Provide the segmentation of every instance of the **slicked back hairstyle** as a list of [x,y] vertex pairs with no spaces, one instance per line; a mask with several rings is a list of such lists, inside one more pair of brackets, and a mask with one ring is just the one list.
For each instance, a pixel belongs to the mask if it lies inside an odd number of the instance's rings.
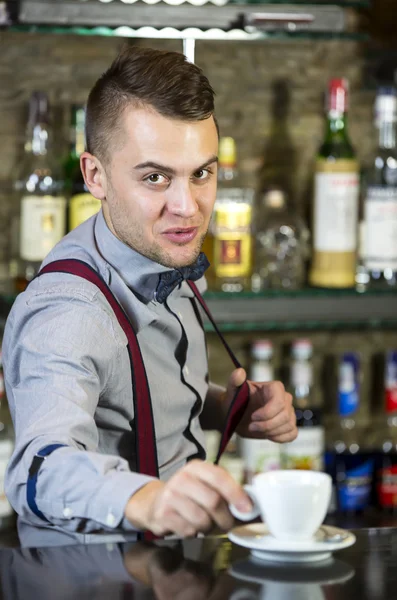
[[109,68],[99,79],[90,92],[87,104],[86,125],[87,150],[102,161],[107,162],[115,145],[122,140],[123,127],[121,118],[127,106],[134,106],[138,108],[149,106],[165,117],[189,121],[208,119],[214,112],[214,92],[207,78],[198,66],[189,62],[182,53],[135,47],[126,47],[120,53]]

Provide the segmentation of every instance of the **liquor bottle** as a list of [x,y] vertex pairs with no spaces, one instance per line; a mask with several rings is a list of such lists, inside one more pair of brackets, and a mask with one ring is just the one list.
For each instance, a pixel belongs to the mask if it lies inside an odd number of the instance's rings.
[[360,373],[360,362],[358,354],[353,352],[347,352],[342,355],[339,365],[338,392],[339,416],[339,425],[333,433],[333,438],[330,442],[330,453],[328,459],[328,467],[333,478],[334,490],[334,496],[338,511],[345,513],[360,513],[370,505],[374,465],[373,454],[364,446],[365,434],[360,419],[360,387],[359,383]]
[[36,274],[44,258],[61,239],[65,233],[66,200],[63,194],[63,182],[60,175],[60,169],[51,149],[51,129],[49,123],[49,104],[46,94],[39,92],[34,92],[31,97],[29,107],[29,117],[24,157],[15,186],[18,194],[20,204],[19,227],[19,260],[12,265],[17,292],[22,291]]
[[346,79],[334,79],[330,81],[327,99],[327,120],[325,140],[319,150],[316,165],[313,222],[313,256],[309,279],[312,286],[331,288],[344,288],[353,287],[355,283],[359,186],[359,166],[347,132],[348,87]]
[[378,147],[371,168],[365,173],[363,189],[363,216],[360,226],[360,236],[362,240],[362,250],[356,276],[356,286],[359,291],[364,291],[369,288],[397,286],[397,132],[396,128],[397,118],[397,91],[392,88],[380,88],[377,94],[375,105],[375,125],[378,130]]
[[12,454],[14,446],[14,438],[13,431],[5,394],[4,380],[1,356],[1,349],[0,351],[0,531],[4,531],[11,528],[15,525],[15,514],[5,494],[4,487],[5,474],[7,466]]
[[[280,449],[280,445],[270,440],[262,439],[264,440],[244,438],[239,438],[239,444],[244,465],[244,479],[246,483],[251,483],[252,479],[256,474],[267,471],[281,469]],[[270,340],[258,340],[253,343],[251,350],[252,362],[250,372],[250,378],[253,381],[266,382],[274,380],[274,371],[272,362],[273,354],[273,346]]]
[[70,149],[64,168],[66,185],[67,192],[70,196],[68,211],[68,230],[70,231],[95,214],[101,209],[101,201],[90,194],[84,180],[80,167],[80,157],[85,149],[85,107],[73,104],[71,112]]
[[376,446],[377,450],[376,463],[375,489],[378,508],[387,512],[397,512],[397,351],[389,351],[386,357],[384,390],[385,396],[385,405],[386,423],[377,434],[377,441]]
[[322,424],[322,418],[321,403],[315,399],[313,392],[313,371],[312,358],[313,350],[312,343],[305,339],[298,339],[293,342],[291,352],[292,357],[291,370],[291,389],[294,399],[294,404],[297,421],[298,435],[295,441],[282,445],[282,466],[286,469],[297,469],[321,471],[324,469],[325,437],[324,428]]
[[299,289],[304,285],[305,277],[306,262],[309,256],[309,231],[300,217],[288,206],[286,196],[282,189],[274,188],[266,191],[259,196],[259,201],[257,206],[254,231],[255,235],[255,266],[252,278],[252,291],[259,291],[266,288],[281,289]]
[[211,227],[213,240],[213,255],[212,260],[214,288],[226,292],[238,292],[250,289],[250,282],[252,267],[252,235],[251,231],[252,217],[253,191],[242,186],[239,180],[239,174],[237,169],[236,146],[233,138],[227,137],[220,139],[218,173],[218,188]]

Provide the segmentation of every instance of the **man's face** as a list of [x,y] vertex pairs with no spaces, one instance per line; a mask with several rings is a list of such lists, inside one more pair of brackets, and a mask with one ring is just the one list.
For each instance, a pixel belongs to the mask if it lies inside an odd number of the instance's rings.
[[176,268],[193,264],[198,257],[208,227],[216,196],[218,137],[213,117],[200,121],[183,121],[164,117],[150,108],[136,108],[130,107],[123,113],[123,139],[119,149],[114,151],[106,168],[106,189],[103,209],[108,226],[121,241],[148,258],[170,268]]

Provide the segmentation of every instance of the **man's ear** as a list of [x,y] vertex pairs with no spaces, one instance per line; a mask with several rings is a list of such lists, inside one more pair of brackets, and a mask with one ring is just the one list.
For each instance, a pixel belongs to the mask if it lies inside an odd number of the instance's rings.
[[80,158],[80,166],[87,187],[92,196],[102,201],[106,196],[106,177],[105,172],[101,163],[95,156],[87,152],[83,152]]

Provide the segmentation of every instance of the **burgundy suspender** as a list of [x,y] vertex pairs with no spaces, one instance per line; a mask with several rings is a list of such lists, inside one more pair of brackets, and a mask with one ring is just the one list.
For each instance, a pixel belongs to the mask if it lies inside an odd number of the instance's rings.
[[135,436],[136,440],[136,466],[137,472],[159,478],[155,432],[150,393],[145,369],[137,337],[126,314],[101,276],[90,266],[84,262],[76,259],[67,259],[51,262],[40,271],[39,275],[52,272],[64,272],[84,278],[97,286],[105,296],[116,316],[120,325],[127,336],[132,378],[134,407]]
[[[221,440],[216,459],[214,464],[218,464],[219,460],[227,445],[230,439],[237,427],[246,409],[249,399],[249,387],[246,380],[237,390],[229,407],[225,423],[222,429],[222,433]],[[207,316],[223,344],[236,368],[242,367],[240,363],[216,324],[204,300],[193,281],[187,281],[190,287],[194,293],[196,298],[205,312]]]
[[[144,364],[136,334],[127,316],[117,300],[99,273],[86,263],[76,259],[65,259],[52,262],[41,269],[39,276],[46,273],[61,272],[67,273],[84,278],[97,286],[107,299],[128,339],[128,350],[130,359],[133,390],[135,431],[136,435],[136,467],[138,472],[156,477],[159,476],[156,445],[155,429],[149,388]],[[229,409],[223,429],[220,444],[215,462],[217,464],[230,439],[242,417],[249,399],[249,388],[246,380],[243,385],[237,390]],[[189,286],[214,327],[236,368],[241,366],[216,324],[205,302],[193,281],[188,281]]]

